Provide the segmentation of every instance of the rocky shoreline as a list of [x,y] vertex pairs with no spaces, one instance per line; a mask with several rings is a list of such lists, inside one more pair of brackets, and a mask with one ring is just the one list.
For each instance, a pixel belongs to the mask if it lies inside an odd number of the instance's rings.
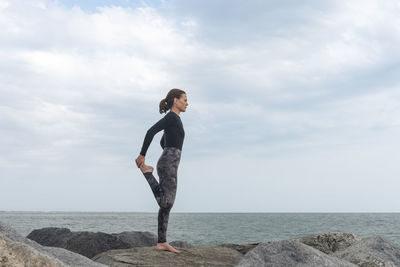
[[96,266],[210,266],[352,266],[372,267],[377,266],[400,266],[400,246],[389,241],[383,236],[379,235],[365,238],[361,238],[351,233],[333,232],[321,233],[303,237],[277,241],[270,241],[248,244],[238,244],[226,243],[215,246],[195,246],[183,241],[174,241],[169,243],[180,250],[180,255],[167,251],[157,251],[155,247],[157,242],[157,237],[154,233],[148,232],[133,231],[109,234],[100,232],[73,232],[66,228],[49,227],[34,230],[26,237],[21,236],[10,226],[0,221],[0,266],[83,266],[87,267]]

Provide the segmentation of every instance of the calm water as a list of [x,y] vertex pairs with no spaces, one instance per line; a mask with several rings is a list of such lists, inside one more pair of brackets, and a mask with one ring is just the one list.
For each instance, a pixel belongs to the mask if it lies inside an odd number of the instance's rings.
[[[256,242],[280,240],[303,236],[323,232],[342,232],[353,233],[363,238],[375,235],[383,235],[389,240],[400,245],[400,213],[177,213],[171,212],[168,226],[167,241],[183,240],[194,245],[216,245],[222,243],[252,243]],[[157,234],[157,213],[150,213],[132,212],[126,213],[94,212],[10,212],[0,211],[0,221],[10,225],[24,236],[28,235],[32,230],[44,227],[65,227],[73,231],[86,231],[112,233],[117,233],[125,231],[148,231]]]

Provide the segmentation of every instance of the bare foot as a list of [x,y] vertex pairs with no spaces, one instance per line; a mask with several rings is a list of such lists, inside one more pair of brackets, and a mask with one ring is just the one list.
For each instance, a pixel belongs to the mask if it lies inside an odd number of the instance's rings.
[[159,251],[167,250],[178,254],[182,251],[177,250],[170,245],[166,242],[162,243],[157,243],[156,249]]
[[140,170],[143,172],[141,173],[152,172],[153,172],[154,168],[152,166],[148,165],[146,165],[143,163],[141,167],[140,166]]

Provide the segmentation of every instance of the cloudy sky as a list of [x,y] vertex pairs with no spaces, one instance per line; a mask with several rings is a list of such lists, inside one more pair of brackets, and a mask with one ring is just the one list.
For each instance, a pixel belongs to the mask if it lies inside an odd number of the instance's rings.
[[[158,207],[147,182],[134,162],[140,151],[146,131],[165,114],[158,113],[158,104],[171,88],[180,88],[186,91],[189,105],[181,117],[185,130],[185,137],[178,175],[178,192],[172,212],[399,212],[400,160],[400,3],[394,0],[326,1],[309,0],[303,1],[189,1],[185,0],[137,1],[0,0],[0,189],[0,211],[135,211],[158,212]],[[146,156],[146,163],[155,167],[162,150],[159,144],[162,132],[155,136]]]

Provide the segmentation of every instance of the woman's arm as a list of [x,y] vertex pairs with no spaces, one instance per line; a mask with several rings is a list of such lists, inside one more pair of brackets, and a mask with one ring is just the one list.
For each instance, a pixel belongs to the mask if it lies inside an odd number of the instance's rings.
[[160,141],[160,146],[161,144],[162,149],[164,149],[165,143],[165,131]]
[[171,121],[172,117],[167,114],[150,128],[146,133],[143,143],[140,153],[140,155],[145,156],[148,149],[153,139],[155,134],[168,127]]

